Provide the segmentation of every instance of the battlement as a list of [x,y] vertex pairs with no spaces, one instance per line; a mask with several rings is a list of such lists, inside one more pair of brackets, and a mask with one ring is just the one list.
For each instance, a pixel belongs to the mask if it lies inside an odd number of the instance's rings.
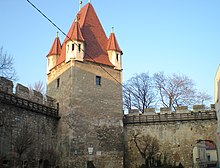
[[187,106],[181,106],[176,108],[176,111],[172,112],[170,108],[160,108],[160,112],[156,112],[155,108],[149,108],[144,110],[144,113],[140,113],[139,109],[134,109],[130,110],[128,115],[125,115],[123,120],[125,125],[126,124],[148,123],[163,122],[171,122],[180,121],[178,122],[186,121],[205,120],[213,120],[211,119],[217,120],[217,117],[214,104],[211,104],[209,109],[206,109],[204,105],[194,105],[192,110],[189,110]]
[[159,113],[158,111],[157,113],[155,108],[146,108],[144,111],[144,113],[142,113],[137,109],[133,109],[129,110],[128,116],[139,115],[152,115],[165,114],[182,113],[202,112],[215,111],[215,106],[214,104],[210,104],[210,106],[208,110],[205,106],[206,105],[193,105],[192,110],[191,109],[190,111],[188,106],[182,106],[176,107],[176,110],[174,111],[172,111],[172,109],[168,107],[161,107]]
[[43,96],[43,94],[35,90],[31,90],[24,86],[18,83],[16,86],[15,90],[15,94],[13,91],[13,82],[3,77],[0,77],[0,102],[7,103],[5,104],[10,104],[23,108],[37,112],[55,117],[58,117],[58,110],[56,102],[56,100],[51,97],[47,96]]

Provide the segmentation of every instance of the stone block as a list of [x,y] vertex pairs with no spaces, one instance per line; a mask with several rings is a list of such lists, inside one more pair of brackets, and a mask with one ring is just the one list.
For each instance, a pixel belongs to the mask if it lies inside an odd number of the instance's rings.
[[9,80],[4,77],[0,77],[0,91],[6,92],[12,94],[13,94],[13,82],[10,80]]
[[176,113],[188,113],[189,112],[188,107],[189,106],[179,106],[177,107],[176,108]]
[[139,115],[140,113],[139,109],[131,109],[128,111],[128,115]]
[[169,107],[164,107],[160,108],[160,114],[171,114],[171,108]]
[[39,92],[35,90],[31,90],[33,91],[32,97],[32,101],[37,102],[35,103],[43,104],[43,97],[42,93]]
[[200,112],[198,111],[203,112],[205,111],[205,105],[193,105],[193,112]]
[[30,95],[29,94],[29,89],[26,87],[18,83],[16,86],[16,96],[26,99],[29,99]]
[[155,115],[156,114],[155,109],[156,108],[148,108],[144,109],[144,114],[147,115]]

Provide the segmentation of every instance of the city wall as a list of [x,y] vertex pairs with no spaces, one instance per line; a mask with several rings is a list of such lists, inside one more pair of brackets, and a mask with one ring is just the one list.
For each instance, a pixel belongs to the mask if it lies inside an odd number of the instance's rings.
[[56,101],[48,96],[45,97],[40,93],[36,91],[30,91],[27,87],[17,84],[14,94],[13,92],[13,82],[2,77],[0,77],[0,167],[14,167],[21,163],[24,164],[21,166],[36,167],[42,166],[45,164],[56,167],[55,166],[57,163],[59,154],[56,150],[57,132],[57,127],[59,118],[58,111],[56,107]]
[[[191,111],[186,106],[182,107],[178,107],[175,112],[171,112],[171,108],[161,108],[160,113],[156,113],[154,109],[146,109],[142,115],[138,110],[131,110],[129,114],[124,117],[125,142],[126,150],[125,154],[126,162],[126,167],[131,168],[135,168],[140,166],[146,162],[142,157],[135,144],[134,140],[134,136],[140,136],[138,137],[149,135],[158,139],[159,143],[159,149],[158,156],[162,159],[162,163],[166,158],[166,163],[177,166],[181,163],[186,168],[193,167],[193,149],[198,141],[199,140],[210,140],[216,143],[217,117],[214,108],[212,104],[208,110],[202,105],[195,105]],[[139,145],[143,148],[144,146]]]

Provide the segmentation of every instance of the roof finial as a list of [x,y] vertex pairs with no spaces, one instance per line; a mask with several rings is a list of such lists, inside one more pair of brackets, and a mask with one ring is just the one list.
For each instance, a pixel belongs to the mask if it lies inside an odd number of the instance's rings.
[[78,22],[78,18],[79,20],[78,15],[77,13],[75,20],[75,22]]
[[114,33],[114,27],[112,25],[112,33]]
[[79,0],[79,12],[81,10],[83,2],[82,0]]
[[59,35],[58,37],[59,32],[57,31],[56,36],[58,39]]
[[91,3],[91,0],[88,0],[88,3]]

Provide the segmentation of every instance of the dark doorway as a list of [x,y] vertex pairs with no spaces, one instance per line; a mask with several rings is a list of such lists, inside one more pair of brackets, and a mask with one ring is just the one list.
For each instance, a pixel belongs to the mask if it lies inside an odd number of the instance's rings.
[[87,168],[96,168],[93,163],[92,161],[87,161]]

